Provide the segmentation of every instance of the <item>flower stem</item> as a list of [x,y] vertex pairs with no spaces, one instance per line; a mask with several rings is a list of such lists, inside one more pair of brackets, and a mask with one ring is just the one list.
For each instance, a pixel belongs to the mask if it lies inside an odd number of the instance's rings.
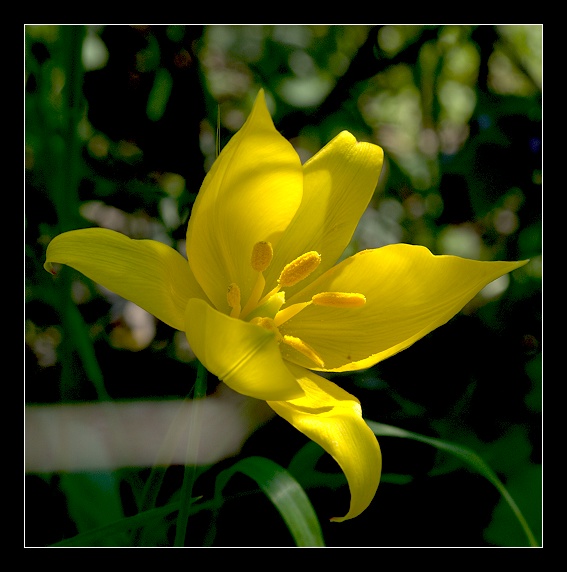
[[[196,477],[197,468],[195,464],[191,465],[185,464],[183,480],[180,495],[180,509],[178,514],[174,544],[175,547],[183,547],[185,543],[188,521],[191,512],[192,496],[192,492]],[[189,431],[187,448],[188,452],[187,458],[191,458],[190,452],[192,447],[199,448],[202,411],[201,407],[196,407],[194,416],[192,417]],[[200,400],[206,396],[206,387],[207,371],[202,364],[198,362],[196,379],[194,389],[194,400]]]

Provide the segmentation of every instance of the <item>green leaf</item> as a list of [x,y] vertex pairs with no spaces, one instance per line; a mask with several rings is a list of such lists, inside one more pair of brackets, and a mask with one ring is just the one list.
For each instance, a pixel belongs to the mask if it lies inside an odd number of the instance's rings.
[[326,487],[332,489],[336,489],[347,484],[346,478],[342,472],[336,473],[321,472],[315,468],[318,461],[325,452],[321,446],[312,441],[308,441],[296,454],[292,459],[287,469],[296,479],[304,489],[316,487]]
[[[65,473],[61,475],[60,487],[66,495],[69,515],[74,521],[80,533],[123,518],[122,505],[118,489],[118,484],[113,473],[107,472],[91,473]],[[107,536],[102,535],[97,538],[97,546],[111,546],[122,545],[127,542],[127,537]]]
[[280,513],[294,539],[297,546],[304,547],[325,547],[319,521],[311,503],[303,489],[291,474],[285,469],[271,460],[261,457],[249,457],[238,462],[218,475],[215,490],[215,497],[222,499],[222,490],[236,472],[242,473],[254,480]]
[[450,453],[458,457],[491,482],[498,490],[511,509],[522,528],[528,540],[530,546],[535,547],[539,546],[525,518],[514,500],[496,474],[474,451],[462,446],[438,439],[432,438],[391,426],[367,420],[367,423],[376,436],[387,436],[405,438],[411,439],[434,446],[439,449]]
[[154,122],[159,120],[163,116],[172,90],[173,80],[167,69],[163,68],[159,68],[156,73],[154,84],[149,95],[146,112],[149,119]]
[[[321,456],[325,454],[324,448],[312,441],[308,441],[294,456],[288,466],[288,471],[294,476],[304,489],[313,488],[327,488],[334,490],[347,485],[346,478],[342,472],[333,473],[320,471],[316,469],[316,465]],[[388,473],[382,473],[380,481],[395,484],[407,484],[413,480],[412,475]]]
[[[540,539],[542,531],[541,525],[542,503],[542,476],[541,465],[529,465],[520,472],[510,477],[507,481],[507,487],[517,500],[518,504],[522,506],[525,515],[534,526],[534,532]],[[506,546],[511,547],[526,546],[526,541],[521,530],[514,521],[514,517],[508,508],[505,500],[501,499],[495,508],[491,522],[484,532],[484,536],[487,541],[498,546]]]
[[[185,465],[183,481],[180,493],[181,497],[181,502],[180,509],[177,521],[174,545],[178,547],[184,546],[187,533],[187,527],[191,509],[192,499],[192,491],[197,475],[197,469],[196,465]],[[200,437],[200,428],[203,413],[203,409],[199,405],[206,394],[207,371],[201,362],[198,362],[197,374],[194,389],[194,397],[196,406],[195,413],[191,419],[189,430],[189,438],[187,444],[187,452],[189,457],[192,450],[197,450]]]
[[179,510],[179,503],[173,503],[166,506],[152,509],[128,518],[122,518],[116,521],[98,527],[79,534],[71,538],[63,540],[52,545],[54,547],[81,546],[100,546],[103,540],[119,536],[123,538],[125,534],[147,525],[152,524],[157,520],[161,520],[173,513]]

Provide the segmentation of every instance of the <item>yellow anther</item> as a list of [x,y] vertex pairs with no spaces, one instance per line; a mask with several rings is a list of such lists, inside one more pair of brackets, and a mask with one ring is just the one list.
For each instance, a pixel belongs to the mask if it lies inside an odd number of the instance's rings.
[[316,353],[314,349],[302,340],[296,337],[288,335],[284,335],[282,339],[283,343],[293,348],[302,354],[313,362],[317,367],[322,368],[324,367],[324,363],[320,356]]
[[355,308],[363,306],[366,302],[366,298],[364,295],[357,293],[333,292],[323,292],[313,296],[312,301],[314,305],[341,308]]
[[280,275],[278,283],[283,287],[289,287],[293,286],[311,274],[319,265],[321,261],[321,255],[313,250],[300,256],[285,266]]
[[240,289],[236,283],[231,283],[228,288],[227,293],[227,302],[229,306],[232,310],[231,317],[237,317],[240,315],[241,307],[241,294]]
[[278,329],[275,324],[273,319],[265,317],[256,317],[251,320],[250,323],[257,325],[275,334],[277,341],[281,341],[282,337]]
[[251,266],[255,271],[262,272],[267,269],[272,260],[273,256],[273,249],[271,243],[264,241],[262,241],[255,244],[252,251],[251,262]]

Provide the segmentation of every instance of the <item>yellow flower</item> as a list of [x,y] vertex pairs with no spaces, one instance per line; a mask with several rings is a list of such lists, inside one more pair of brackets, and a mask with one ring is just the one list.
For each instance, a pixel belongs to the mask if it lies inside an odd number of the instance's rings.
[[404,349],[451,318],[490,281],[521,266],[524,262],[481,262],[450,256],[434,256],[424,247],[399,244],[363,251],[337,264],[375,190],[384,155],[380,147],[357,141],[349,132],[342,132],[303,166],[292,146],[276,131],[261,91],[245,124],[222,151],[206,177],[195,202],[187,229],[187,259],[165,244],[150,240],[133,240],[117,232],[99,228],[70,231],[53,238],[47,250],[45,268],[52,272],[52,262],[70,265],[93,280],[144,308],[172,327],[185,332],[194,353],[207,369],[239,393],[265,400],[274,411],[330,453],[346,475],[352,497],[347,515],[331,520],[340,521],[358,516],[372,501],[380,481],[381,455],[377,440],[362,417],[359,400],[313,371],[342,372],[367,368]]

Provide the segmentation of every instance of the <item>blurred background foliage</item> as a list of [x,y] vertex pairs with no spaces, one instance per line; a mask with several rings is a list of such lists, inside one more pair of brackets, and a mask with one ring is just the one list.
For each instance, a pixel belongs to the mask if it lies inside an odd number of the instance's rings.
[[[61,231],[88,226],[110,227],[135,238],[155,238],[183,251],[186,225],[195,196],[217,153],[246,119],[259,87],[264,87],[276,126],[306,160],[343,129],[384,148],[386,160],[378,188],[346,254],[395,242],[423,244],[433,251],[484,260],[531,260],[526,266],[492,283],[454,319],[407,350],[366,371],[333,378],[362,401],[364,417],[471,447],[496,471],[522,510],[537,538],[541,541],[541,510],[542,36],[542,25],[249,25],[55,26],[25,26],[25,400],[29,404],[121,399],[186,397],[195,378],[194,359],[183,335],[69,269],[55,282],[42,267],[48,242]],[[525,546],[526,537],[495,488],[454,460],[420,443],[381,437],[385,474],[373,504],[361,517],[343,524],[328,524],[327,516],[348,497],[346,486],[308,488],[328,546]],[[77,533],[88,516],[76,501],[91,495],[92,481],[72,484],[59,475],[29,475],[26,479],[27,545],[46,545]],[[278,515],[260,493],[227,502],[219,517],[215,546],[288,546],[292,541]],[[277,417],[251,435],[239,456],[262,455],[286,467],[308,440]],[[128,506],[126,490],[135,479],[120,474],[96,508],[108,507],[108,519],[116,517],[116,502]],[[194,544],[202,544],[209,523],[199,514],[194,532]],[[179,474],[173,466],[163,487],[179,487]],[[205,481],[220,468],[214,466],[200,478]],[[221,469],[236,459],[219,462]]]

